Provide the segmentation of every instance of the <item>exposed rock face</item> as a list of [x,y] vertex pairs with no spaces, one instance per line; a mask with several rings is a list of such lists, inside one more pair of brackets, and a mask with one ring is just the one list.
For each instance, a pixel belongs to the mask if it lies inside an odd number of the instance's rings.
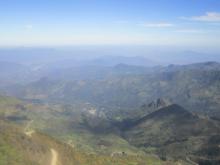
[[155,100],[149,103],[150,104],[145,104],[141,106],[141,110],[142,110],[144,114],[149,114],[153,112],[162,108],[164,108],[170,105],[171,105],[171,101],[167,99],[161,98],[159,98]]
[[162,108],[169,106],[171,104],[170,101],[162,98],[158,98],[157,100],[153,101],[150,103],[148,105],[149,108],[159,109]]

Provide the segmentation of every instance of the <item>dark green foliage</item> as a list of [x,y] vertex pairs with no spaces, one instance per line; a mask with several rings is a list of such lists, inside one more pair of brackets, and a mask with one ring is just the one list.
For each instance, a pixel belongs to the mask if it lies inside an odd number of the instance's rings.
[[[121,130],[124,138],[125,138],[132,144],[139,147],[144,146],[148,148],[152,147],[157,148],[157,152],[162,159],[170,158],[179,159],[185,159],[189,155],[195,155],[203,157],[205,159],[212,159],[214,160],[220,156],[219,140],[220,126],[216,121],[201,118],[198,116],[189,112],[183,108],[177,105],[170,105],[154,112],[146,115],[130,123],[126,120]],[[130,124],[125,124],[128,122]]]

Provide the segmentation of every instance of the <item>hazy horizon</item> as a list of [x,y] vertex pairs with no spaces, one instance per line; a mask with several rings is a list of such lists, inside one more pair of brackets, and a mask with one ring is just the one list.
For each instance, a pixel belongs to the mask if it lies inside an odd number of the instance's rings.
[[[14,62],[21,55],[29,53],[28,58],[39,53],[39,58],[43,58],[41,54],[54,54],[50,58],[55,59],[59,56],[64,56],[60,59],[75,58],[93,58],[105,56],[145,57],[160,64],[184,64],[208,61],[219,61],[220,47],[219,49],[220,37],[220,2],[217,0],[213,0],[201,2],[189,0],[166,0],[150,1],[140,0],[134,1],[130,0],[126,1],[116,0],[105,1],[99,0],[83,0],[45,1],[41,0],[37,1],[22,0],[18,1],[0,1],[0,18],[1,22],[0,31],[0,61],[15,58]],[[13,56],[6,58],[7,54]]]
[[211,61],[220,62],[220,57],[218,51],[208,51],[210,50],[202,51],[195,51],[192,49],[187,49],[176,47],[168,47],[160,46],[162,47],[154,46],[121,46],[117,45],[113,46],[102,46],[98,45],[94,46],[87,46],[84,45],[80,46],[58,47],[10,47],[0,48],[0,61],[5,61],[19,63],[23,64],[28,63],[30,64],[38,62],[43,63],[48,63],[61,61],[66,60],[79,60],[84,61],[93,60],[101,58],[107,59],[112,57],[113,58],[120,63],[120,57],[128,58],[132,58],[137,59],[144,58],[154,65],[184,64],[189,64],[203,62]]

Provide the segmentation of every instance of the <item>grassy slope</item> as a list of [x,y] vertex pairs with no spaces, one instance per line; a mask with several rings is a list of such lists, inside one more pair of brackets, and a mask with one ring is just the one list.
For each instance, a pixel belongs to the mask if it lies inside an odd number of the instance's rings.
[[[130,155],[118,153],[117,152],[120,147],[115,146],[113,147],[118,147],[114,156],[110,156],[109,154],[98,154],[86,152],[78,148],[72,148],[72,147],[44,134],[37,132],[32,135],[32,137],[28,137],[24,132],[24,128],[17,125],[17,121],[12,123],[7,121],[3,119],[0,119],[0,165],[47,165],[50,161],[51,156],[50,149],[53,148],[58,152],[60,165],[64,164],[67,165],[71,165],[75,164],[80,165],[127,165],[139,165],[152,164],[159,165],[163,163],[157,157],[149,155]],[[26,115],[28,116],[24,123],[26,123],[31,120],[31,116],[32,117],[37,120],[41,115],[46,118],[38,121],[41,124],[33,124],[35,128],[45,127],[47,117],[52,117],[52,116],[48,109],[43,115],[42,113],[44,109],[39,110],[39,112],[34,111],[33,115],[29,110],[36,110],[41,107],[35,108],[29,106],[31,105],[26,105],[18,100],[12,98],[6,97],[0,97],[0,110],[1,114],[0,118],[4,118],[13,115]],[[81,142],[79,144],[84,142],[86,140],[89,144],[89,140],[92,136],[94,143],[98,143],[93,139],[97,138],[90,135],[86,135],[87,137]],[[112,141],[118,138],[110,136],[108,137],[101,137],[104,139],[108,139]],[[128,144],[124,141],[118,140],[126,149]],[[79,136],[75,141],[79,140],[81,135],[73,135],[75,136]],[[53,117],[57,120],[59,118]]]
[[112,157],[108,155],[100,154],[99,155],[95,154],[88,154],[84,152],[76,150],[67,145],[56,140],[46,135],[37,132],[32,135],[32,137],[29,137],[24,134],[22,129],[10,123],[6,122],[2,120],[0,122],[0,129],[1,133],[0,140],[1,147],[0,148],[0,164],[3,165],[47,165],[51,158],[50,149],[51,148],[55,149],[58,153],[59,161],[60,165],[64,164],[67,165],[71,165],[75,164],[80,165],[125,165],[129,165],[127,164],[134,165],[152,164],[159,165],[163,163],[156,157],[152,156],[119,155],[115,155]]
[[50,135],[62,141],[67,143],[71,142],[75,148],[85,151],[89,153],[103,153],[111,155],[111,153],[116,152],[124,152],[131,155],[136,153],[143,154],[140,150],[132,146],[126,141],[120,137],[116,135],[112,134],[95,134],[87,130],[82,128],[78,128],[79,121],[75,121],[80,119],[82,114],[75,112],[71,112],[74,114],[68,115],[64,115],[62,107],[58,105],[48,105],[34,104],[24,103],[20,101],[13,98],[6,97],[1,97],[0,104],[0,112],[2,116],[9,117],[25,116],[25,120],[13,120],[13,121],[22,125],[25,127],[32,119],[34,121],[30,124],[31,128],[35,129]]

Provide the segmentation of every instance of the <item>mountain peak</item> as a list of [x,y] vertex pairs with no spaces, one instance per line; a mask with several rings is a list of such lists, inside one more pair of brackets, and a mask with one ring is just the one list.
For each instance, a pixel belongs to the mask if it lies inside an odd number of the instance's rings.
[[159,109],[151,114],[149,114],[155,116],[159,115],[157,116],[163,115],[161,116],[166,115],[174,114],[176,115],[180,115],[189,114],[187,115],[191,114],[190,112],[184,109],[184,108],[177,104],[171,104],[167,106]]
[[172,104],[171,103],[168,99],[161,98],[159,98],[153,101],[146,106],[149,108],[158,109],[166,107]]

